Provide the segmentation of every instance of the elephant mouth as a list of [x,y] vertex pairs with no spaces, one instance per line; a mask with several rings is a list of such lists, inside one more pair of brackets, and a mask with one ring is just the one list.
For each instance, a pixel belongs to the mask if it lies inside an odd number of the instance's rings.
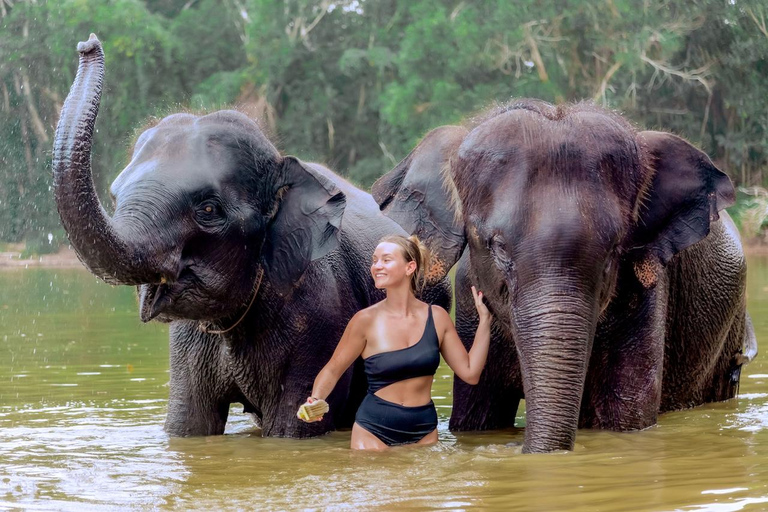
[[146,323],[156,318],[168,308],[173,302],[170,292],[170,286],[166,283],[158,284],[146,284],[139,286],[140,316],[142,322]]

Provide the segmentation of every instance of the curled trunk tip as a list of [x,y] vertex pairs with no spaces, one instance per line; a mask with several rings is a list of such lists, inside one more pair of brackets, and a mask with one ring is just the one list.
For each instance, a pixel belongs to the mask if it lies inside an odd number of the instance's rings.
[[95,34],[91,33],[88,40],[83,42],[79,42],[77,46],[77,51],[84,55],[92,52],[101,47],[101,43]]

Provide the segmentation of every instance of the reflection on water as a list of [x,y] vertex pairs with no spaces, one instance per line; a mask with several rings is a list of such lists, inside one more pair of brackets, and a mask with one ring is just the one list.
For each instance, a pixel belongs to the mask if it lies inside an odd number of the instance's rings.
[[[451,377],[441,366],[433,392],[440,419],[440,444],[429,448],[403,448],[382,454],[355,453],[348,450],[349,432],[338,432],[313,440],[263,439],[238,407],[233,407],[225,436],[201,438],[169,438],[162,430],[166,407],[168,372],[167,326],[140,324],[133,290],[106,286],[82,270],[25,270],[0,273],[0,507],[76,510],[85,508],[280,509],[331,507],[335,509],[462,509],[475,507],[522,510],[768,510],[768,358],[763,354],[743,372],[740,399],[663,415],[658,426],[635,433],[579,431],[575,452],[521,456],[522,430],[454,435],[446,430],[451,401]],[[749,306],[760,341],[768,340],[768,258],[750,260]]]

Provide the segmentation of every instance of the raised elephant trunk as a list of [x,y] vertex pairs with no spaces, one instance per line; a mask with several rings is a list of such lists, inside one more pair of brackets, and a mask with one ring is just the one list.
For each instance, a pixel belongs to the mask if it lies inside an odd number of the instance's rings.
[[514,312],[517,344],[523,378],[523,383],[526,402],[526,422],[524,448],[524,453],[548,452],[558,450],[572,450],[578,426],[579,415],[595,322],[589,305],[578,299],[572,299],[567,306],[563,307],[563,297],[546,297],[537,292],[537,300],[521,300]]
[[104,73],[104,54],[99,40],[92,33],[89,40],[78,44],[79,64],[75,80],[64,104],[55,135],[53,157],[54,190],[57,206],[63,225],[78,256],[91,272],[111,284],[125,284],[132,285],[157,281],[159,277],[156,272],[152,272],[139,254],[120,236],[100,202],[94,186],[91,170],[91,153],[93,130],[99,107]]

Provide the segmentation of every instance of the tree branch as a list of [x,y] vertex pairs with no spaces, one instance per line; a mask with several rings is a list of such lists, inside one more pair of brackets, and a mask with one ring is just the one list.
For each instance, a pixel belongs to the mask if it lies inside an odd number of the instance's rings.
[[329,151],[332,152],[334,148],[335,129],[332,121],[330,117],[326,117],[326,120],[328,132],[328,139]]
[[8,8],[9,8],[13,7],[13,1],[11,0],[0,0],[0,17],[5,18],[8,14],[8,9],[6,9],[6,4]]
[[319,6],[320,10],[319,14],[315,18],[308,26],[302,26],[300,31],[302,40],[305,45],[310,49],[308,45],[308,35],[317,25],[328,12],[328,7],[329,9],[332,0],[323,0]]
[[759,20],[751,8],[746,8],[746,11],[750,16],[764,36],[768,38],[768,27],[766,26],[766,22],[764,16],[762,12],[759,13]]
[[[34,164],[33,164],[31,147],[27,127],[27,122],[24,116],[20,116],[20,125],[22,138],[24,146],[25,161],[27,165],[27,172],[29,180],[29,184],[33,182],[34,172]],[[24,191],[24,187],[20,176],[18,182],[21,195],[23,195]]]
[[393,166],[397,165],[397,161],[395,158],[382,141],[379,141],[379,145],[383,153],[391,162]]
[[601,82],[600,86],[597,91],[593,97],[593,101],[597,101],[602,96],[604,105],[606,103],[605,98],[605,91],[608,83],[611,78],[622,65],[624,63],[617,61],[609,68]]
[[532,26],[537,24],[539,22],[530,22],[524,25],[524,35],[531,52],[531,57],[536,66],[539,77],[542,82],[548,82],[549,78],[542,58],[539,52],[537,43],[533,37],[531,29]]
[[709,74],[708,71],[712,64],[712,62],[694,70],[686,71],[675,69],[664,63],[659,62],[649,58],[643,50],[640,56],[641,60],[651,65],[656,71],[670,75],[676,76],[684,79],[685,80],[698,82],[706,89],[708,93],[711,93],[711,85],[706,78]]
[[33,99],[28,75],[25,71],[21,71],[22,86],[22,90],[25,98],[32,123],[32,127],[40,143],[48,143],[49,139],[44,125],[39,115]]
[[700,131],[700,135],[699,140],[703,140],[709,118],[710,111],[713,98],[713,94],[711,90],[708,90],[708,98],[704,113],[704,115],[701,126]]
[[9,112],[10,111],[10,107],[9,94],[7,87],[4,81],[0,83],[1,86],[2,84],[3,100],[3,111]]

